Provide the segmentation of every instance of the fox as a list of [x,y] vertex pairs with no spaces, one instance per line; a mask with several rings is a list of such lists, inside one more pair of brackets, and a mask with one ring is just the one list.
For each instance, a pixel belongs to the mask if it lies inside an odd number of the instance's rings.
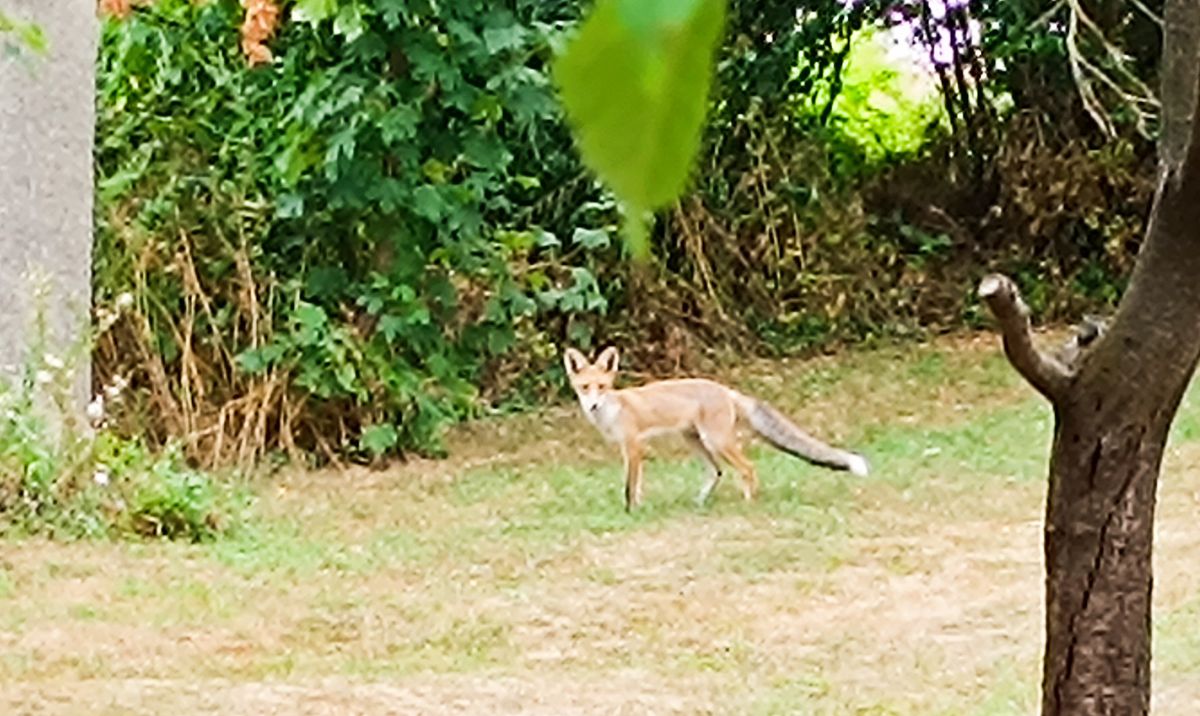
[[662,380],[631,388],[614,389],[619,363],[619,351],[613,345],[600,352],[593,362],[574,347],[562,352],[565,369],[584,416],[610,442],[620,446],[625,467],[625,511],[632,511],[641,504],[644,448],[647,438],[673,433],[681,435],[706,467],[707,476],[696,498],[697,506],[706,503],[723,475],[722,460],[739,473],[744,500],[750,501],[756,498],[759,484],[754,464],[744,455],[736,429],[742,421],[774,447],[816,465],[866,477],[870,468],[864,455],[832,447],[810,436],[771,405],[712,380],[695,378]]

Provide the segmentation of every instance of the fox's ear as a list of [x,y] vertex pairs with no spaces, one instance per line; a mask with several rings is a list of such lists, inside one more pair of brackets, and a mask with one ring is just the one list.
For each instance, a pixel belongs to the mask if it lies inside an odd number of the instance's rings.
[[574,375],[588,365],[586,357],[579,351],[573,348],[567,348],[563,356],[565,369],[569,375]]
[[596,365],[602,370],[606,372],[613,373],[617,372],[619,363],[619,356],[617,348],[610,346],[601,352],[596,361]]

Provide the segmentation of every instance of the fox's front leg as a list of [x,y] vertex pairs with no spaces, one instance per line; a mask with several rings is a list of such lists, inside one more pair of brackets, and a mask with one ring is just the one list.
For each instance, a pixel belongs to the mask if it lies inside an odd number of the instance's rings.
[[627,440],[623,445],[623,452],[626,476],[625,493],[625,503],[627,513],[640,504],[642,495],[642,445],[636,440]]

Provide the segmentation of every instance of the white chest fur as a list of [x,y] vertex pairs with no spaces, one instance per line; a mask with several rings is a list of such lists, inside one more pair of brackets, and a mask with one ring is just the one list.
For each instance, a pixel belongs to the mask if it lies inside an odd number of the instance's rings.
[[584,411],[587,418],[601,433],[608,441],[617,442],[622,439],[620,428],[620,419],[621,406],[619,401],[606,395],[600,399],[595,409],[590,411]]

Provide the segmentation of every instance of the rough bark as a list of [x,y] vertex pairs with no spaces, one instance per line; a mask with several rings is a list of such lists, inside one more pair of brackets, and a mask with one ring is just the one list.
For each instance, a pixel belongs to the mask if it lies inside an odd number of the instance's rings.
[[1043,714],[1132,715],[1150,712],[1151,560],[1157,479],[1169,428],[1200,355],[1200,124],[1196,105],[1200,95],[1200,4],[1192,0],[1167,0],[1165,29],[1163,94],[1164,122],[1159,183],[1144,242],[1131,282],[1110,327],[1070,366],[1041,352],[1032,344],[1027,317],[1014,286],[1002,277],[987,277],[979,292],[996,315],[1011,362],[1053,404],[1056,419],[1045,526],[1047,633],[1043,675]]
[[[22,53],[18,58],[0,57],[0,370],[12,371],[24,362],[31,337],[31,321],[36,307],[33,293],[41,281],[46,292],[44,303],[51,350],[59,352],[79,341],[89,313],[93,209],[93,160],[95,69],[98,34],[95,0],[9,0],[4,7],[10,16],[38,23],[49,41],[47,54]],[[88,366],[86,358],[76,367],[81,399],[86,395]]]

